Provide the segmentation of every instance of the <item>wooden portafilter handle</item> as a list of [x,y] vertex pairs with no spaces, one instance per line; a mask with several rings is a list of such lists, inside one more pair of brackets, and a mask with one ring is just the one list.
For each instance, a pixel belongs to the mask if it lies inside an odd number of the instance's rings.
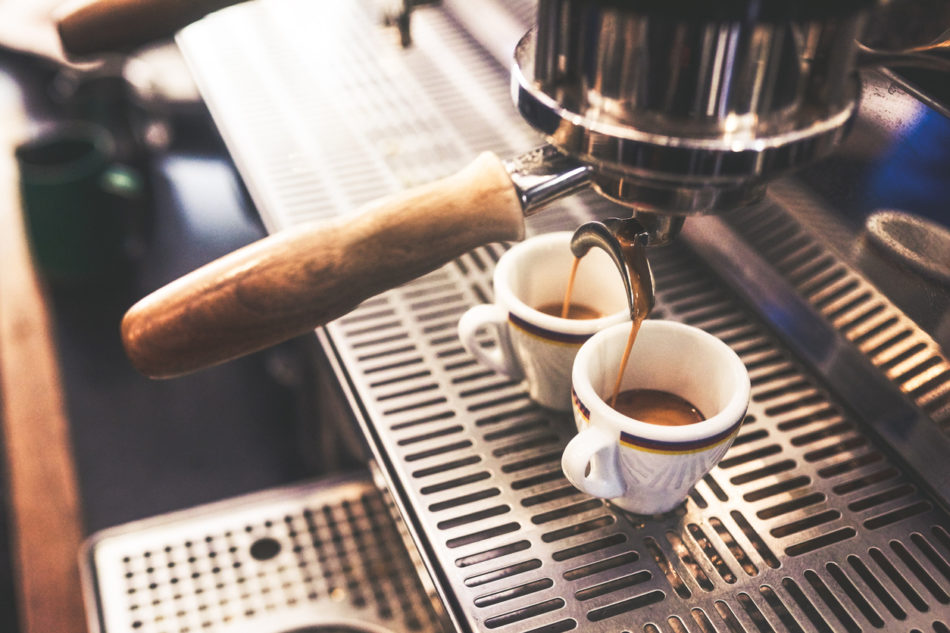
[[433,270],[469,250],[489,242],[517,240],[525,235],[521,202],[503,163],[493,154],[485,153],[459,172],[445,178],[374,202],[355,214],[325,222],[315,222],[281,231],[218,259],[145,297],[129,310],[122,321],[122,339],[131,362],[141,372],[152,377],[170,377],[214,365],[275,344],[311,330],[350,311],[363,300]]
[[53,17],[65,52],[69,57],[82,57],[106,53],[130,51],[150,42],[169,37],[185,26],[219,9],[245,0],[78,0],[61,6]]

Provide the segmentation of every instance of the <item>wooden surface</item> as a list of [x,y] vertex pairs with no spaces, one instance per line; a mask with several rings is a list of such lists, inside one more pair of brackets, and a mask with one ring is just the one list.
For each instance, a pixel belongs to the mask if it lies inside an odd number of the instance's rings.
[[157,40],[170,37],[186,25],[214,11],[244,0],[79,0],[63,5],[54,17],[64,51],[68,56],[81,57],[112,52],[126,52]]
[[46,301],[32,266],[20,208],[18,175],[12,150],[25,129],[25,118],[13,83],[0,74],[0,256],[0,413],[4,434],[10,526],[21,629],[26,633],[80,633],[86,630],[79,578],[78,555],[82,534],[80,503],[55,346],[51,336],[52,329]]
[[520,203],[505,168],[497,157],[487,152],[461,171],[444,179],[375,202],[359,212],[333,221],[297,226],[270,236],[211,263],[153,293],[131,308],[122,322],[123,340],[131,362],[142,372],[153,377],[169,377],[207,367],[300,335],[346,313],[365,299],[431,271],[471,249],[489,242],[522,239],[524,224]]

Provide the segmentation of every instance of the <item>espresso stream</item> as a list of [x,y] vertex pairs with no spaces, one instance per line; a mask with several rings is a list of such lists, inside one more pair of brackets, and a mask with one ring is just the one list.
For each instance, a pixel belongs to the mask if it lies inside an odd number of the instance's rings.
[[580,258],[574,256],[563,301],[560,316],[562,318],[577,318],[575,317],[570,317],[571,298],[577,271],[580,263]]
[[[627,417],[660,425],[677,426],[695,423],[705,419],[702,413],[690,402],[676,395],[663,391],[647,389],[631,389],[621,392],[620,387],[629,359],[631,351],[640,328],[649,311],[643,282],[638,275],[631,275],[634,297],[634,313],[630,330],[609,402],[610,406]],[[560,307],[560,318],[589,319],[598,318],[603,315],[587,306],[570,302],[580,258],[574,257],[564,297]],[[537,309],[548,314],[557,315],[558,305],[552,302]],[[636,245],[634,249],[642,249],[644,246]]]

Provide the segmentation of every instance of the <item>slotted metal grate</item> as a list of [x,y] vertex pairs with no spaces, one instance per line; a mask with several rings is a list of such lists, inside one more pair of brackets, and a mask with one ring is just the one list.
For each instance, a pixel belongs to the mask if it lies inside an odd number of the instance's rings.
[[[686,243],[654,253],[659,316],[691,323],[718,335],[739,353],[753,377],[753,401],[743,429],[722,463],[700,482],[680,510],[659,518],[632,517],[573,489],[560,473],[560,452],[573,432],[571,420],[535,407],[520,385],[486,370],[462,349],[455,332],[456,320],[471,304],[491,300],[490,274],[505,245],[481,247],[426,277],[371,300],[321,333],[399,509],[457,629],[546,633],[569,631],[844,631],[885,630],[946,631],[950,621],[950,519],[935,500],[823,377],[778,338]],[[536,143],[507,103],[507,75],[445,11],[419,11],[414,17],[414,48],[406,53],[376,27],[369,3],[318,5],[300,0],[267,0],[229,10],[191,28],[179,39],[242,173],[272,230],[317,217],[350,213],[356,204],[397,188],[441,176],[487,148],[508,156]],[[811,246],[800,253],[765,247],[797,231],[772,214],[749,226],[768,259],[788,268],[793,283],[864,351],[877,348],[877,311],[863,318],[849,283],[823,282],[837,264],[806,274]],[[933,363],[916,372],[918,350],[893,353],[878,366],[932,413],[942,411],[943,375]],[[532,219],[532,232],[574,227],[582,218],[611,212],[606,202],[582,196]]]
[[772,187],[771,197],[780,204],[742,210],[730,215],[730,222],[797,290],[809,302],[893,381],[946,433],[950,433],[950,364],[937,343],[910,320],[882,293],[841,260],[811,232],[795,220],[785,209],[822,204],[806,192],[780,183]]
[[366,476],[355,474],[239,498],[100,532],[87,545],[86,589],[102,630],[149,633],[219,631],[284,631],[309,626],[320,633],[405,631],[432,632],[444,630],[421,585],[382,497]]
[[[395,480],[421,518],[455,596],[466,606],[467,625],[480,630],[601,630],[791,630],[863,630],[908,624],[927,628],[945,618],[949,578],[948,518],[794,359],[683,246],[658,252],[654,262],[661,315],[701,327],[727,341],[747,363],[753,383],[753,401],[742,431],[723,461],[697,486],[684,508],[670,516],[648,519],[629,516],[575,490],[560,473],[560,452],[573,432],[571,421],[534,407],[519,386],[483,369],[462,351],[454,334],[455,321],[468,304],[460,286],[476,272],[447,269],[399,290],[333,325],[335,346],[358,389],[384,452],[396,461]],[[375,336],[393,337],[404,333],[404,346]],[[398,319],[399,307],[409,304],[411,316]]]

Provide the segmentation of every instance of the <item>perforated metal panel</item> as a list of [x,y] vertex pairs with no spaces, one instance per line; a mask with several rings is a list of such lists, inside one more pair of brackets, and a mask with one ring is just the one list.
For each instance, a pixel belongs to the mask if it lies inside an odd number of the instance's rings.
[[[571,420],[537,408],[520,385],[484,369],[458,344],[455,322],[469,305],[491,300],[490,274],[505,245],[483,247],[423,278],[371,300],[321,334],[399,510],[457,629],[479,631],[694,631],[947,631],[950,623],[950,517],[875,429],[892,411],[871,402],[857,407],[838,386],[880,370],[942,425],[950,378],[931,348],[889,346],[887,303],[862,304],[865,287],[809,243],[780,215],[748,216],[744,231],[765,256],[756,265],[775,263],[804,297],[873,361],[846,376],[830,376],[782,332],[785,313],[746,303],[705,259],[702,241],[682,242],[653,255],[659,295],[656,316],[691,323],[718,335],[739,353],[753,377],[753,401],[742,431],[722,462],[698,484],[683,507],[665,517],[634,517],[576,491],[559,472],[560,451],[573,432]],[[483,52],[451,14],[422,10],[414,16],[415,49],[403,52],[375,25],[370,4],[270,0],[232,9],[188,30],[180,40],[252,194],[274,230],[310,218],[350,213],[357,204],[398,187],[435,178],[456,169],[483,148],[509,155],[535,144],[507,102],[507,71]],[[573,228],[582,218],[614,211],[599,199],[583,196],[537,217],[531,231]]]
[[218,631],[267,633],[310,627],[315,633],[408,631],[431,632],[443,630],[383,500],[367,476],[354,475],[253,495],[119,527],[97,534],[87,547],[85,580],[92,613],[98,613],[100,630],[149,633]]

